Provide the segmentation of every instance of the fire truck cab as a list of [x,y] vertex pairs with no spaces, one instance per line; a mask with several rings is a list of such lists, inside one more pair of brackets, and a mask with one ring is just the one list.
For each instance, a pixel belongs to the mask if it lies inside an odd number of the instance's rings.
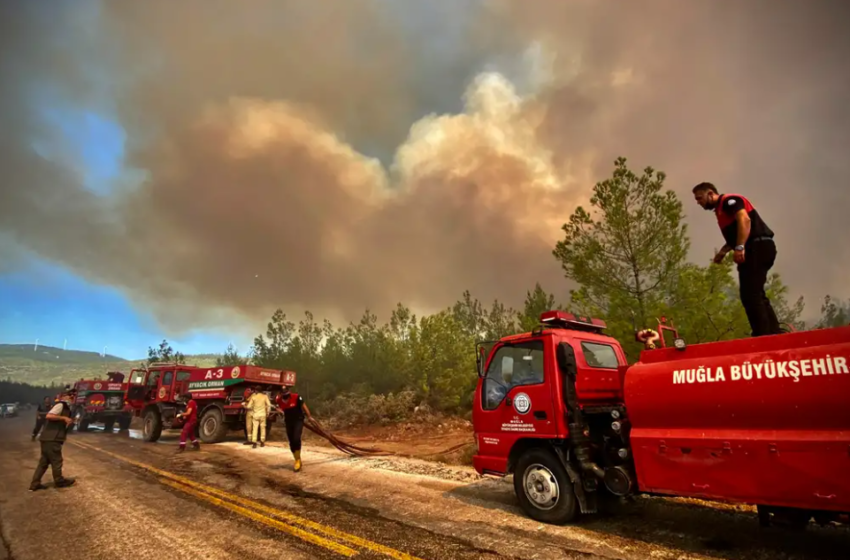
[[[591,454],[591,436],[595,437],[594,446],[599,448],[602,461],[597,468],[607,471],[604,475],[620,494],[627,492],[629,483],[618,469],[628,458],[621,457],[620,450],[628,446],[624,434],[611,431],[611,415],[623,413],[623,377],[627,364],[624,352],[616,339],[601,333],[606,326],[601,320],[574,316],[557,310],[541,315],[542,326],[529,333],[505,337],[493,344],[487,356],[484,343],[478,347],[479,382],[475,395],[473,420],[478,451],[474,458],[474,466],[479,473],[500,476],[515,473],[515,489],[522,508],[541,521],[557,521],[574,518],[579,508],[587,512],[596,511],[597,477],[586,477],[584,485],[578,472],[573,470],[573,454]],[[581,505],[571,496],[564,500],[564,493],[576,494]],[[590,424],[579,428],[580,417]]]

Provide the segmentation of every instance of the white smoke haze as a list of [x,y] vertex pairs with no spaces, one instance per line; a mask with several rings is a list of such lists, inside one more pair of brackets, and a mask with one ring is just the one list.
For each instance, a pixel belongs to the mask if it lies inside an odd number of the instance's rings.
[[[635,168],[649,165],[668,172],[668,185],[684,197],[694,242],[693,259],[705,263],[722,242],[712,217],[691,203],[690,187],[704,179],[751,198],[777,233],[778,268],[795,293],[805,294],[812,312],[826,292],[846,296],[850,259],[848,240],[850,120],[846,106],[850,85],[842,54],[850,51],[836,2],[749,1],[732,4],[649,1],[636,4],[574,0],[559,2],[392,3],[363,0],[315,3],[291,0],[245,4],[183,1],[52,4],[5,2],[2,8],[2,124],[0,132],[0,253],[8,270],[21,248],[65,266],[88,279],[117,286],[171,330],[263,323],[277,306],[297,317],[304,309],[338,321],[356,320],[366,307],[384,315],[400,300],[425,313],[451,304],[466,288],[485,302],[497,298],[513,303],[538,281],[565,300],[569,286],[551,252],[563,224],[578,204],[586,204],[593,184],[610,173],[614,158],[624,154]],[[38,113],[34,93],[47,91],[63,106],[104,113],[120,122],[127,134],[125,173],[106,196],[85,188],[76,151]],[[49,161],[32,149],[35,140],[51,148]],[[442,40],[440,22],[455,31]]]

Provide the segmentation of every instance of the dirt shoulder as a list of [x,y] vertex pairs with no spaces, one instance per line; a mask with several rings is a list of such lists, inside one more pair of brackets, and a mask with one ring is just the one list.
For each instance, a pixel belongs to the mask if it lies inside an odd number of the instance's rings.
[[[474,434],[471,422],[459,418],[429,417],[422,420],[391,425],[353,426],[342,428],[334,428],[332,423],[326,426],[337,438],[360,447],[381,449],[397,455],[442,463],[471,466],[471,459],[474,452]],[[332,447],[329,442],[305,430],[305,440],[314,445]]]

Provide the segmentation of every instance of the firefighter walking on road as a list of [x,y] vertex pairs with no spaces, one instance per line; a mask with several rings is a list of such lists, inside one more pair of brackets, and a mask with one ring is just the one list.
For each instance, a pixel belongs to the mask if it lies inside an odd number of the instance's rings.
[[198,409],[196,401],[192,397],[191,393],[185,393],[182,398],[187,402],[186,410],[178,414],[177,417],[185,419],[185,423],[181,431],[178,453],[185,451],[187,439],[191,437],[194,450],[200,450],[200,444],[198,438],[198,425],[197,421],[198,415]]
[[67,390],[58,397],[56,402],[45,415],[45,423],[39,439],[41,443],[41,456],[30,485],[30,491],[35,491],[47,488],[40,483],[49,466],[52,470],[52,475],[56,488],[68,487],[74,484],[75,479],[64,477],[62,472],[63,466],[62,449],[68,433],[74,422],[72,416],[71,405],[77,394],[72,390]]
[[256,387],[247,401],[242,404],[247,409],[252,418],[252,423],[251,440],[253,448],[257,448],[258,434],[259,430],[259,442],[261,447],[265,447],[267,420],[271,410],[271,403],[269,397],[261,391],[259,387]]
[[49,397],[45,397],[43,401],[38,405],[35,425],[32,434],[32,441],[34,441],[43,427],[46,421],[46,416],[53,406],[53,400]]
[[302,469],[301,452],[301,441],[305,417],[307,418],[311,417],[310,412],[302,397],[297,394],[290,391],[290,387],[284,386],[282,392],[276,396],[276,405],[283,412],[287,437],[289,442],[290,449],[294,458],[294,470],[298,472]]
[[768,273],[774,264],[777,254],[773,232],[767,225],[748,199],[738,194],[719,194],[714,184],[703,182],[693,188],[695,200],[703,209],[715,212],[719,227],[726,242],[722,249],[715,255],[714,262],[719,265],[730,251],[734,251],[734,259],[738,269],[741,301],[746,312],[754,337],[778,334],[782,332],[778,319],[765,291]]

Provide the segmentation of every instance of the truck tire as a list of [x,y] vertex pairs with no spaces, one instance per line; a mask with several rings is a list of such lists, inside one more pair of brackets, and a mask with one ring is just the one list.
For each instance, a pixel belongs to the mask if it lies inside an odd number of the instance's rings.
[[75,425],[77,432],[83,432],[87,431],[88,426],[88,422],[85,418],[82,411],[80,409],[74,413]]
[[568,523],[576,518],[578,510],[573,485],[563,465],[553,452],[542,448],[532,448],[520,457],[514,471],[514,488],[519,503],[528,516],[540,522],[558,524]]
[[113,433],[114,431],[115,418],[113,417],[109,417],[111,418],[106,418],[104,421],[104,432],[107,433]]
[[156,442],[160,438],[162,430],[162,420],[159,411],[155,409],[149,409],[145,414],[143,428],[143,440],[147,442]]
[[124,432],[129,430],[131,423],[132,417],[128,415],[127,416],[123,416],[118,419],[119,432]]
[[214,406],[204,411],[201,417],[198,430],[201,441],[205,443],[217,443],[222,442],[225,438],[227,433],[228,427],[225,423],[222,411],[217,407]]

